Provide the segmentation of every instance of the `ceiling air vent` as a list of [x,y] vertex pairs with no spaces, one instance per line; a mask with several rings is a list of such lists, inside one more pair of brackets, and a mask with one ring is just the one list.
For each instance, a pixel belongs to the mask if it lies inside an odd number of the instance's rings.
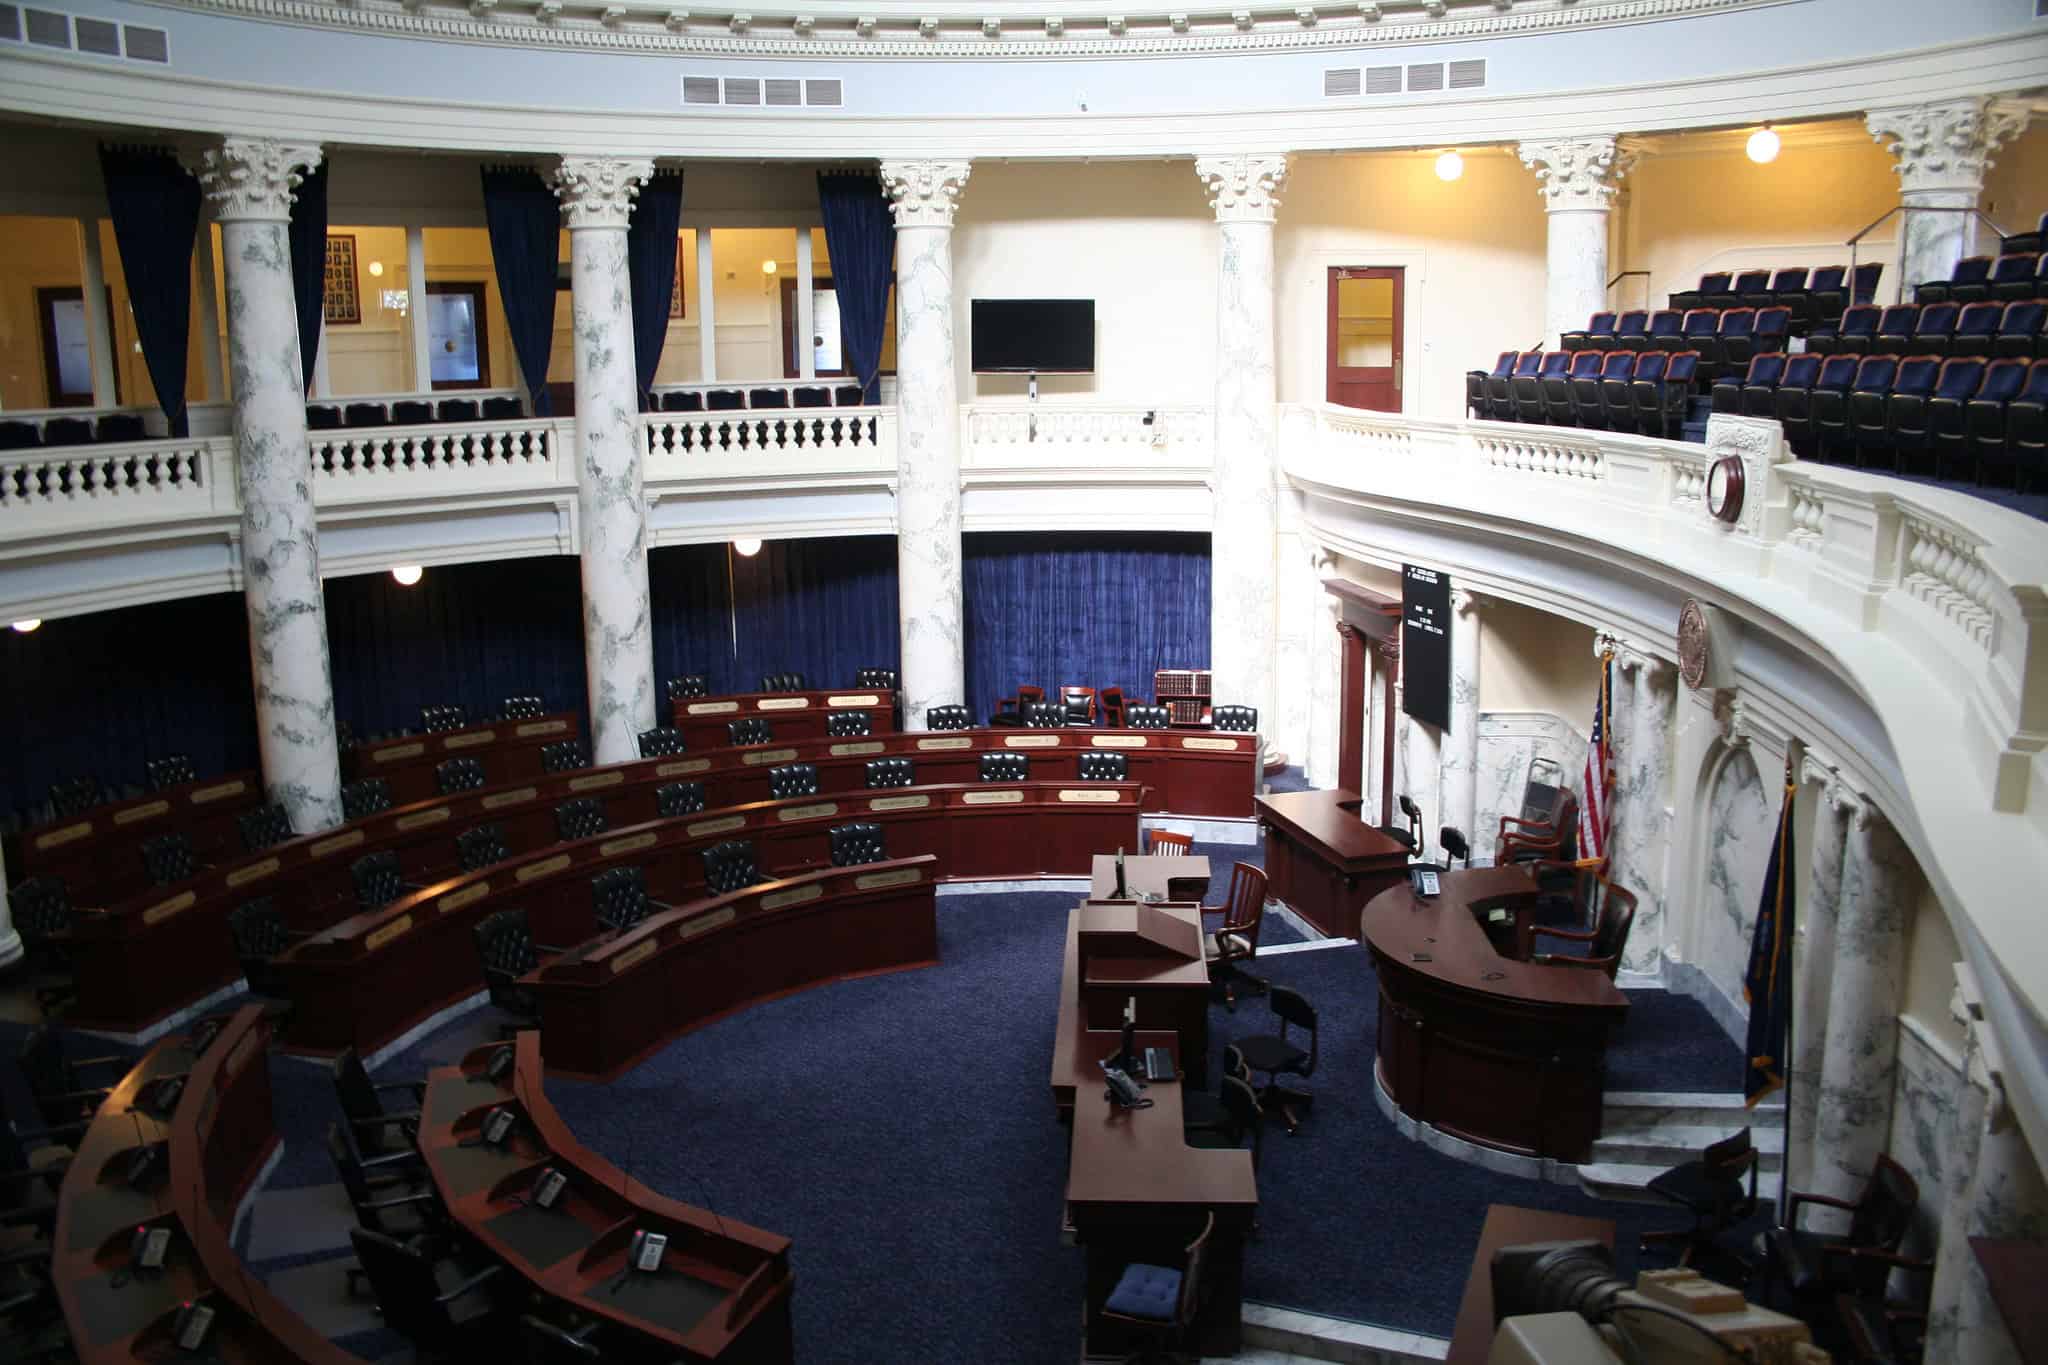
[[1403,87],[1403,69],[1399,66],[1369,67],[1365,73],[1365,94],[1370,95],[1400,94]]
[[1357,68],[1343,69],[1328,69],[1324,72],[1323,93],[1325,97],[1352,97],[1361,93],[1361,71]]
[[706,76],[683,76],[682,81],[683,102],[687,105],[715,105],[720,103],[720,83],[718,78]]
[[772,107],[801,107],[801,80],[789,78],[769,78],[764,81],[766,99],[765,103]]
[[167,31],[132,25],[123,25],[123,31],[127,58],[134,60],[167,63],[168,59]]
[[28,9],[26,13],[26,27],[28,42],[35,44],[69,49],[72,45],[71,41],[69,17],[65,14],[37,9]]
[[75,19],[77,46],[81,52],[117,57],[121,55],[120,37],[117,25],[103,20],[81,16]]
[[16,5],[0,5],[0,39],[19,41],[21,37],[20,12]]
[[1439,91],[1443,88],[1443,65],[1439,63],[1410,65],[1406,68],[1407,74],[1407,89],[1410,93]]
[[723,82],[724,103],[731,106],[758,106],[761,102],[761,81],[753,78],[725,78]]
[[1484,59],[1451,61],[1448,67],[1448,88],[1454,90],[1483,88],[1486,83],[1486,63]]
[[837,79],[815,79],[805,81],[806,105],[822,107],[839,107],[842,103],[842,82]]

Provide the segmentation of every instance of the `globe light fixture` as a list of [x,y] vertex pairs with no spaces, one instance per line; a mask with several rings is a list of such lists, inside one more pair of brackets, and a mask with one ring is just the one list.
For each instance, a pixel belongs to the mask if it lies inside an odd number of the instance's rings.
[[41,618],[28,618],[20,620],[12,622],[12,629],[19,633],[25,634],[33,632],[41,626],[42,622]]
[[776,274],[778,269],[777,262],[772,259],[764,259],[761,265],[761,270],[764,275],[771,276]]
[[423,568],[418,565],[402,565],[394,567],[391,571],[393,579],[400,585],[410,587],[418,584],[423,576]]
[[759,538],[745,537],[733,540],[733,549],[740,557],[751,557],[757,554],[762,546],[762,542]]
[[1443,152],[1435,161],[1435,172],[1438,178],[1445,182],[1452,182],[1461,178],[1464,167],[1463,158],[1456,150]]
[[379,260],[372,260],[367,267],[368,272],[372,277],[381,278],[385,272],[384,264]]
[[1751,161],[1758,164],[1769,164],[1778,157],[1781,145],[1781,138],[1768,124],[1751,134],[1746,144],[1746,154]]

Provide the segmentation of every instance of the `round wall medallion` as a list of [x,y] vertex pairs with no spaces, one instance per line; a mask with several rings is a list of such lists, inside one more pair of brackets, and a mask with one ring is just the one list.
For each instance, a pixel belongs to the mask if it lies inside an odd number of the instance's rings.
[[1706,506],[1716,519],[1731,525],[1737,522],[1741,514],[1746,476],[1744,464],[1739,456],[1730,455],[1719,459],[1709,467],[1706,484]]
[[1681,677],[1689,689],[1698,689],[1705,678],[1709,662],[1710,645],[1704,612],[1696,599],[1687,599],[1682,606],[1677,631],[1677,644]]

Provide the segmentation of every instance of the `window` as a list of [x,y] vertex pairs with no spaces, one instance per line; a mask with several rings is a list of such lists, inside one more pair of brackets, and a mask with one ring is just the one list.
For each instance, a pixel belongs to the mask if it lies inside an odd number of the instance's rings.
[[[94,401],[91,351],[87,334],[82,287],[76,286],[38,287],[36,295],[44,362],[46,407],[91,407]],[[112,319],[112,295],[109,287],[104,320]],[[117,368],[115,404],[119,404]]]
[[[813,278],[812,303],[813,333],[810,339],[814,361],[814,373],[819,377],[842,377],[848,374],[843,356],[838,303],[834,281],[830,277]],[[785,378],[797,378],[800,374],[797,329],[799,321],[795,298],[796,280],[784,277],[780,282],[782,299],[783,333],[783,357]]]
[[428,329],[431,378],[433,390],[487,388],[489,384],[487,300],[486,287],[483,282],[435,282],[427,284],[424,314]]

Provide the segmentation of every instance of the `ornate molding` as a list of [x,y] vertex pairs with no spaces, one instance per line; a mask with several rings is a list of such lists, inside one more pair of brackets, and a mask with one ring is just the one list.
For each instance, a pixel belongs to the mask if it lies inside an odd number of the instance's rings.
[[1917,105],[1893,106],[1868,111],[1865,116],[1870,135],[1893,154],[1903,193],[1950,190],[1980,193],[1993,151],[2025,129],[2031,110],[2025,101],[1982,96]]
[[1469,589],[1454,587],[1450,594],[1450,606],[1454,617],[1461,616],[1475,615],[1480,609],[1494,605],[1493,600]]
[[1717,695],[1714,711],[1715,718],[1720,728],[1722,742],[1730,750],[1748,749],[1753,737],[1749,706],[1741,696],[1731,691],[1725,691]]
[[318,144],[289,143],[268,139],[229,136],[203,151],[198,175],[217,221],[288,221],[295,190],[307,172],[320,163],[323,151]]
[[1621,180],[1634,165],[1635,156],[1619,148],[1613,136],[1529,141],[1518,144],[1516,152],[1523,164],[1537,175],[1548,212],[1607,210]]
[[624,229],[628,226],[632,204],[640,188],[653,174],[653,161],[643,158],[562,157],[553,174],[553,188],[564,209],[564,226],[572,231],[593,228]]
[[1197,156],[1194,170],[1203,183],[1218,221],[1271,223],[1275,220],[1279,193],[1288,173],[1288,157],[1285,151],[1225,156]]
[[971,173],[971,163],[964,160],[883,160],[880,164],[880,176],[885,193],[891,202],[897,227],[952,227],[960,195]]

